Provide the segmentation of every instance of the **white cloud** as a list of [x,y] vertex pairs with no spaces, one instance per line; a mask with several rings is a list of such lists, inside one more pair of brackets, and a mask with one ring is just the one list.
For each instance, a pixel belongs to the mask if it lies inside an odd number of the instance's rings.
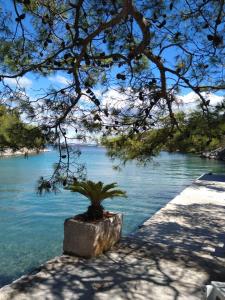
[[110,108],[121,109],[127,106],[128,103],[129,93],[122,93],[116,90],[112,89],[111,89],[102,95],[102,102],[103,106],[106,106]]
[[13,86],[17,86],[17,85],[23,88],[27,88],[31,87],[32,83],[33,84],[32,80],[31,80],[28,78],[24,76],[24,77],[11,78],[7,78],[4,80],[5,82],[6,83]]
[[[105,106],[109,108],[121,109],[125,110],[132,106],[132,110],[134,113],[136,109],[142,105],[142,101],[140,101],[138,95],[133,92],[129,87],[122,93],[118,90],[114,89],[110,89],[104,93],[99,90],[94,90],[96,97],[100,99],[103,107]],[[193,92],[191,92],[185,95],[177,95],[176,97],[177,101],[175,106],[177,105],[179,109],[184,110],[195,109],[197,105],[202,101],[197,94]],[[221,102],[225,97],[212,93],[201,92],[202,96],[207,100],[210,100],[210,105],[214,106]],[[84,97],[84,101],[85,100],[89,99]]]
[[61,75],[55,75],[57,76],[53,76],[48,78],[51,82],[63,85],[67,85],[71,83],[72,82],[65,77]]
[[[196,103],[200,101],[201,101],[198,95],[197,95],[193,92],[191,92],[183,96],[178,96],[179,102],[181,104],[187,104]],[[201,94],[206,100],[210,100],[210,104],[213,105],[215,105],[219,103],[223,100],[223,96],[219,96],[215,94],[211,93],[202,92]]]

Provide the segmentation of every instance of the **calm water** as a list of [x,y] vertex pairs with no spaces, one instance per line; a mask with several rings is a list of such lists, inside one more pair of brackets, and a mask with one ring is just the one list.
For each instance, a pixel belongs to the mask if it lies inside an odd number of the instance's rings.
[[[36,182],[40,175],[46,175],[51,173],[53,163],[57,161],[57,154],[53,151],[29,157],[28,161],[22,157],[6,158],[0,159],[0,286],[8,283],[21,275],[30,271],[52,257],[61,254],[62,250],[63,230],[63,223],[65,218],[84,211],[88,204],[86,200],[77,194],[66,191],[56,194],[48,194],[40,197],[35,194],[34,190]],[[128,199],[113,199],[105,202],[105,209],[124,212],[124,226],[123,233],[128,234],[135,230],[144,220],[153,214],[196,178],[205,172],[224,172],[224,164],[216,161],[204,160],[192,155],[162,153],[146,167],[137,166],[133,163],[128,164],[120,173],[112,169],[112,162],[106,157],[104,148],[92,147],[82,147],[82,160],[86,163],[88,170],[88,178],[94,180],[101,180],[106,183],[116,181],[128,194]]]

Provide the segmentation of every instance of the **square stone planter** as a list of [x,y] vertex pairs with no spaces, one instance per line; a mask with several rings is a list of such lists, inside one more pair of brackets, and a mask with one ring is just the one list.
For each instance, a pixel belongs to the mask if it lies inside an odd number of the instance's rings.
[[92,257],[97,256],[108,250],[115,244],[118,242],[121,236],[122,224],[122,214],[116,214],[110,213],[113,215],[100,221],[92,222],[86,222],[78,220],[75,218],[70,218],[65,220],[64,225],[64,235],[63,250],[65,254],[74,255],[89,258],[87,257]]

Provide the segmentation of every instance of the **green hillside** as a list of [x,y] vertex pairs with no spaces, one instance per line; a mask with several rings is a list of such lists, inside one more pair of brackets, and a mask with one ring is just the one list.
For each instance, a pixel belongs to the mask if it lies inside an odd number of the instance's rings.
[[15,109],[10,109],[3,105],[0,105],[0,150],[3,151],[7,149],[11,149],[14,151],[18,150],[24,147],[28,149],[40,149],[44,147],[44,138],[41,132],[37,127],[30,125],[25,124],[21,119],[19,112]]

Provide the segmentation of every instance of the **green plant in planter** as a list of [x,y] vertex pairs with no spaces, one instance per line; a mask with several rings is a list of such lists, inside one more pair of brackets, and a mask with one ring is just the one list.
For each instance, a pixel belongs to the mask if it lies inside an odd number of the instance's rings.
[[101,181],[97,182],[92,182],[94,181],[86,180],[88,181],[76,182],[75,182],[67,188],[73,192],[76,192],[81,194],[88,198],[90,200],[91,204],[88,208],[87,212],[85,213],[87,221],[88,220],[95,220],[102,219],[104,214],[104,208],[102,205],[103,200],[108,199],[106,198],[122,197],[126,197],[126,192],[121,190],[117,188],[117,184],[115,183],[108,184],[104,185]]

